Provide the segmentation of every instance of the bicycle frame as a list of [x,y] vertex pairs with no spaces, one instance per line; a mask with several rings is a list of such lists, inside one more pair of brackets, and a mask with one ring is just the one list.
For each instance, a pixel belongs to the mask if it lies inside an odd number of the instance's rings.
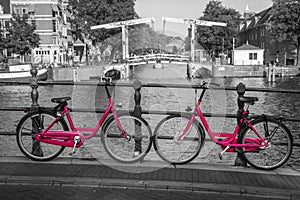
[[[176,140],[179,141],[183,138],[190,128],[192,124],[195,119],[197,112],[203,125],[210,137],[216,144],[221,145],[223,149],[227,149],[224,151],[231,152],[235,152],[236,148],[240,148],[244,147],[245,152],[246,151],[254,151],[258,149],[260,147],[266,147],[267,143],[253,126],[249,120],[245,117],[240,120],[240,124],[245,123],[249,126],[252,131],[256,134],[258,138],[246,138],[245,140],[246,144],[238,144],[237,141],[238,140],[237,136],[241,128],[239,124],[237,124],[235,128],[233,133],[217,132],[213,132],[210,128],[201,110],[200,106],[205,92],[207,88],[205,87],[204,86],[202,93],[197,102],[191,117],[186,127],[183,131],[177,138]],[[243,115],[247,114],[247,110],[243,110]],[[216,137],[223,138],[223,140],[216,139],[218,138]]]
[[[77,148],[83,144],[85,139],[89,139],[93,137],[98,131],[107,117],[112,110],[113,116],[119,129],[123,135],[128,141],[131,138],[126,133],[122,127],[118,118],[116,110],[111,96],[107,88],[107,85],[105,85],[106,91],[108,96],[109,104],[106,109],[104,113],[98,122],[95,127],[85,127],[83,128],[79,127],[75,127],[70,112],[71,110],[66,106],[64,106],[62,111],[58,114],[54,121],[44,130],[36,134],[36,138],[38,141],[56,145],[71,147],[74,147],[74,141]],[[56,123],[64,116],[66,116],[70,127],[72,131],[56,130],[50,130],[54,125]],[[86,135],[80,134],[83,132],[91,134]]]

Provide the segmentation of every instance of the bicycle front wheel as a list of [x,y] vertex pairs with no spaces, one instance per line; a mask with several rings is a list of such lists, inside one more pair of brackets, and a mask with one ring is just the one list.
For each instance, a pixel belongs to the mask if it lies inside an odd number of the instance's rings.
[[183,137],[180,141],[176,141],[179,135],[183,133],[189,123],[190,117],[186,116],[175,116],[171,115],[161,120],[157,126],[155,130],[154,135],[155,135],[153,144],[156,151],[159,156],[165,161],[172,164],[183,164],[187,163],[191,161],[197,157],[204,143],[205,135],[204,131],[201,124],[195,119]]
[[[252,121],[251,122],[254,128],[268,143],[267,147],[260,147],[251,149],[246,147],[241,148],[243,157],[251,166],[258,169],[271,170],[278,168],[285,164],[292,152],[293,139],[291,134],[289,130],[285,125],[274,119],[268,119],[267,122],[263,118],[259,118]],[[254,132],[250,127],[248,127],[241,131],[239,139],[239,144],[248,144],[254,141],[253,139],[258,139],[257,135]],[[270,136],[268,140],[268,132]]]
[[147,122],[143,118],[139,118],[126,114],[118,114],[118,119],[123,129],[131,138],[130,140],[126,139],[123,135],[113,117],[112,117],[107,121],[102,130],[101,137],[102,142],[107,153],[114,159],[120,162],[125,163],[133,163],[142,160],[146,156],[149,151],[151,147],[152,141],[152,133],[150,128]]
[[[39,112],[37,111],[31,112],[25,115],[20,121],[17,126],[16,133],[16,137],[18,146],[24,155],[33,160],[38,161],[48,161],[56,157],[63,151],[65,147],[51,144],[43,143],[36,140],[36,133],[40,131],[39,129],[43,129],[48,127],[54,120],[56,116],[53,112],[44,110]],[[61,119],[55,124],[54,124],[50,130],[62,130],[69,131],[68,127],[65,121]]]

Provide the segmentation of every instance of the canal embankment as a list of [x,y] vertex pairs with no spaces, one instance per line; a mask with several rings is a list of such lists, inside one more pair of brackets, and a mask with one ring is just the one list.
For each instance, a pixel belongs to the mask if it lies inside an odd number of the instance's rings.
[[[181,74],[175,73],[182,77],[207,78],[205,77],[223,78],[232,77],[230,78],[238,77],[268,77],[270,73],[274,72],[276,77],[285,77],[296,76],[300,74],[299,66],[285,66],[287,67],[280,66],[275,68],[266,66],[245,66],[223,65],[218,65],[214,64],[210,66],[206,64],[193,64],[194,69],[189,70],[189,65],[179,65],[175,68],[182,68]],[[59,81],[70,80],[75,81],[90,80],[90,77],[102,76],[105,66],[108,66],[110,64],[100,64],[98,65],[86,66],[84,65],[76,67],[72,67],[62,68],[63,67],[56,68],[52,68],[53,71],[48,75],[50,80]],[[171,71],[169,71],[171,76],[175,75],[172,72],[171,67],[166,67],[170,69]],[[160,76],[159,71],[161,69],[157,69],[157,75]],[[164,66],[168,66],[171,64],[164,64]],[[164,76],[169,76],[169,75],[164,73]],[[140,67],[142,66],[136,66],[133,68]],[[175,70],[178,71],[178,69]]]
[[224,65],[213,65],[212,70],[212,76],[215,77],[263,77],[267,77],[269,74],[274,72],[276,77],[277,76],[283,77],[288,76],[295,76],[299,74],[300,73],[299,68],[300,67],[294,66],[280,66],[276,67],[268,66],[244,66]]
[[103,72],[103,66],[99,65],[100,66],[84,66],[71,68],[71,67],[65,68],[61,68],[61,67],[52,69],[53,71],[52,80],[56,81],[67,80],[73,80],[77,81],[82,80],[89,80],[91,76],[101,76]]

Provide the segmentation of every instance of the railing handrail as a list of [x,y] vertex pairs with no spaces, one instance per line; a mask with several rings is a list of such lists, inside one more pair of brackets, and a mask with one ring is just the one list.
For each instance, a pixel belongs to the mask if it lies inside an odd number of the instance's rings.
[[[162,111],[160,110],[142,110],[142,114],[162,115],[182,115],[180,114],[188,115],[193,114],[190,112],[184,112],[169,110]],[[237,114],[231,114],[225,113],[227,114],[217,113],[205,113],[204,111],[203,115],[206,117],[227,118],[237,118]],[[79,108],[72,108],[72,112],[77,112],[96,113],[103,113],[107,110],[103,109],[97,109]],[[29,111],[30,109],[30,107],[0,107],[0,111]],[[296,122],[300,122],[300,118],[285,118],[284,117],[285,121]],[[124,110],[118,109],[118,112],[127,112],[131,113],[135,111],[131,109],[127,110]],[[43,108],[50,109],[54,107],[52,107],[45,107]],[[274,117],[276,116],[268,115],[270,117]]]
[[[150,87],[163,88],[194,89],[200,89],[204,88],[201,85],[197,84],[176,84],[166,83],[142,82],[140,87]],[[104,86],[105,84],[104,82],[86,81],[79,82],[67,81],[39,81],[38,85],[69,85],[90,86]],[[285,93],[300,94],[300,90],[290,89],[267,88],[250,87],[246,87],[246,91],[257,92],[268,92],[281,93]],[[29,81],[20,81],[16,82],[8,81],[0,81],[0,85],[29,85]],[[219,90],[236,91],[236,87],[229,86],[225,86],[217,87],[214,86],[209,89],[215,90]],[[112,84],[113,86],[132,87],[133,87],[133,82],[117,82]]]

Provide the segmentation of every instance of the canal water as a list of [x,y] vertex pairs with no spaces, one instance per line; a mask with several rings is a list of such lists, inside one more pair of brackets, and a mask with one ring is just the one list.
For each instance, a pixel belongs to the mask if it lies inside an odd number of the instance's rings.
[[[76,108],[97,109],[105,109],[108,103],[105,91],[103,87],[91,86],[54,86],[42,86],[38,87],[39,95],[38,103],[42,106],[55,106],[50,101],[51,97],[72,96],[70,107]],[[142,97],[141,104],[143,110],[156,111],[185,111],[187,107],[194,108],[195,96],[200,95],[201,90],[196,92],[192,89],[158,88],[150,88],[148,87],[141,90]],[[250,112],[257,114],[282,115],[288,118],[295,118],[300,119],[300,107],[299,94],[270,93],[264,92],[246,92],[245,96],[256,96],[260,99],[255,105],[250,108]],[[202,79],[198,79],[190,80],[186,79],[186,65],[179,65],[165,64],[163,68],[154,68],[153,65],[147,65],[139,66],[135,68],[133,77],[129,80],[122,80],[122,82],[132,82],[135,78],[148,83],[158,83],[162,85],[171,83],[188,85],[201,83]],[[275,83],[268,83],[266,78],[208,78],[204,80],[220,84],[222,86],[236,86],[239,82],[243,83],[248,87],[286,89],[291,89],[300,90],[300,77],[285,77],[277,78]],[[236,91],[215,90],[209,90],[206,94],[203,103],[201,107],[203,112],[223,114],[235,114],[237,109],[237,95]],[[30,95],[31,89],[29,86],[0,86],[0,107],[28,107],[32,104]],[[135,104],[134,99],[134,88],[126,87],[111,88],[114,99],[114,103],[120,107],[119,109],[133,109]],[[218,153],[222,150],[209,142],[196,160],[197,162],[229,163],[233,162],[235,157],[229,153],[225,156],[223,161],[218,160]],[[3,111],[0,116],[0,131],[14,131],[19,120],[24,113],[18,112]],[[229,119],[213,117],[208,119],[211,128],[215,131],[232,131],[236,121],[235,119]],[[94,126],[100,115],[95,113],[73,113],[76,126]],[[14,154],[21,155],[17,148],[14,137],[10,136],[1,136],[3,142],[1,145],[0,155],[10,155],[12,151]],[[292,130],[295,142],[299,143],[299,133],[300,123],[292,122],[287,122],[288,127]],[[144,115],[143,117],[148,121],[153,131],[160,118],[166,117],[162,115]],[[94,154],[93,151],[98,148],[98,144],[92,143],[82,150],[83,154]],[[300,157],[299,147],[294,147],[294,152],[291,160],[287,166],[291,165],[292,161]]]

